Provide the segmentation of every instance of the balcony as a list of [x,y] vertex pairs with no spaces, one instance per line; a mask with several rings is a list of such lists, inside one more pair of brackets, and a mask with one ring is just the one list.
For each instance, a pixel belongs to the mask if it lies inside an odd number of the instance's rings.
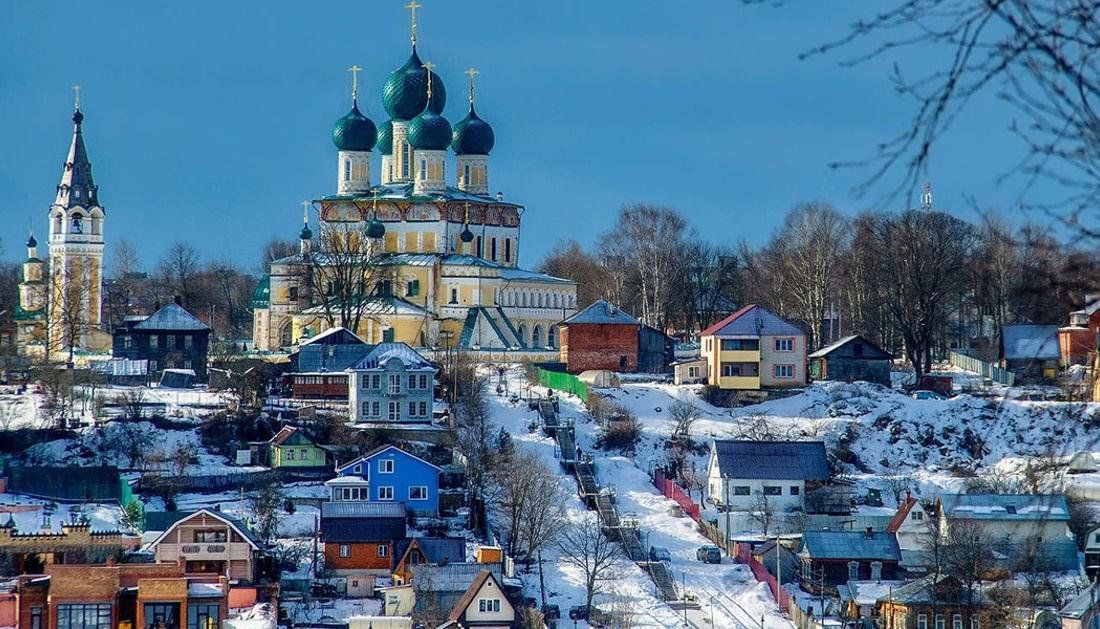
[[745,390],[760,390],[760,380],[759,376],[726,376],[719,378],[718,385],[720,389]]
[[760,363],[760,350],[727,350],[720,352],[719,358],[721,362],[735,362]]

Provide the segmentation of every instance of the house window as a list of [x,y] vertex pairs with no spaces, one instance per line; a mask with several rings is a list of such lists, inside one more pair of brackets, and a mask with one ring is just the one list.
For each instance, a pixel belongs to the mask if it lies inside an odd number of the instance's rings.
[[149,346],[151,349],[155,349],[159,348],[159,335],[150,335],[149,340]]
[[419,293],[419,279],[413,279],[408,282],[406,286],[406,296],[417,296]]
[[774,342],[775,351],[780,352],[793,352],[794,338],[777,338]]
[[57,629],[110,629],[112,625],[112,606],[108,604],[73,603],[71,604],[58,604],[57,609]]
[[378,500],[383,501],[392,501],[394,496],[394,488],[391,486],[380,486],[378,489]]
[[763,486],[763,494],[766,496],[782,496],[782,486]]
[[227,540],[227,531],[223,530],[195,530],[193,541],[197,543],[225,543]]
[[917,619],[917,629],[928,629],[928,621],[927,614],[918,614]]
[[759,350],[759,339],[720,339],[720,346],[722,351],[754,351]]
[[380,459],[379,462],[378,469],[379,473],[383,473],[387,474],[394,473],[394,459]]
[[345,558],[350,557],[350,545],[339,545],[339,557]]
[[146,603],[144,606],[145,626],[149,629],[179,629],[178,613],[179,609],[178,604],[162,603]]
[[721,365],[721,376],[726,377],[755,377],[759,375],[759,367],[758,363],[748,362],[723,362]]
[[688,377],[690,378],[694,378],[698,377],[698,367],[688,367]]
[[287,461],[288,460],[295,460],[295,453],[293,449],[287,449],[285,452]]
[[401,394],[401,379],[399,374],[389,374],[388,379],[388,394]]
[[188,604],[187,620],[187,629],[217,629],[220,625],[220,607],[216,604]]
[[963,629],[963,621],[962,614],[957,613],[953,614],[952,621],[952,629]]
[[381,417],[380,405],[380,401],[374,400],[376,401],[372,401],[372,410],[371,417],[377,418]]
[[389,421],[400,421],[400,406],[399,402],[395,401],[390,401],[388,404],[388,417]]
[[848,563],[848,580],[858,580],[859,576],[859,563],[854,561]]
[[43,607],[39,606],[32,606],[30,612],[30,629],[43,629]]
[[376,390],[380,388],[380,374],[372,374],[370,377],[371,384],[370,388]]
[[302,449],[299,449],[299,455],[301,460],[305,460],[309,459],[309,453],[308,449],[304,448],[300,448]]
[[923,520],[924,512],[918,510],[917,511],[913,511],[911,515],[911,519],[915,521],[919,521]]
[[384,544],[378,544],[376,550],[376,556],[380,558],[384,558],[388,556],[388,546]]
[[418,416],[422,418],[428,417],[427,403],[422,400],[419,404],[419,412]]
[[155,360],[150,360],[149,365],[149,369],[152,371],[156,371],[158,368],[158,362]]
[[946,623],[945,619],[943,615],[937,614],[935,617],[935,629],[946,629]]
[[123,345],[123,349],[130,349],[132,346],[132,341],[131,336],[127,335],[122,337]]
[[881,580],[882,576],[882,569],[883,565],[881,561],[876,561],[871,563],[871,578],[873,581],[877,581]]
[[419,374],[419,388],[424,390],[428,389],[428,374]]
[[790,490],[789,495],[793,496],[797,496],[800,495],[800,489],[802,489],[798,486],[790,486]]
[[417,409],[417,403],[412,401],[408,402],[408,413],[409,417],[417,417],[416,411]]
[[409,500],[426,500],[428,496],[428,490],[427,486],[409,486]]
[[774,374],[776,378],[789,379],[794,377],[794,365],[788,364],[782,365],[774,365]]
[[736,496],[747,496],[751,495],[750,486],[733,486],[733,494]]
[[501,603],[500,599],[479,599],[479,612],[483,613],[490,612],[500,612]]

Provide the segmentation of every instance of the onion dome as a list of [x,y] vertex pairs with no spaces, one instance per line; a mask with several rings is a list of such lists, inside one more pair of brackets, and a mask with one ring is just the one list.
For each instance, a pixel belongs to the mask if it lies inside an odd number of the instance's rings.
[[308,224],[303,224],[302,229],[299,234],[299,240],[308,240],[312,239],[312,232]]
[[[384,83],[383,90],[383,105],[393,120],[410,120],[423,111],[427,103],[427,91],[428,71],[418,56],[414,45],[411,56],[406,63],[391,73]],[[433,91],[429,108],[435,115],[443,112],[446,100],[446,94],[443,83],[439,76],[432,71],[432,83]]]
[[495,143],[495,137],[492,127],[477,115],[472,102],[468,115],[454,126],[453,137],[451,146],[456,155],[489,155]]
[[469,228],[468,224],[464,225],[464,230],[460,233],[460,237],[461,241],[465,243],[469,243],[473,240],[474,236],[472,232]]
[[452,139],[452,129],[450,123],[443,117],[429,109],[425,109],[409,123],[407,137],[410,144],[415,150],[446,150]]
[[332,134],[334,143],[338,150],[347,151],[369,152],[373,149],[377,138],[377,130],[373,122],[362,114],[357,107],[357,102],[353,101],[353,106],[350,112],[335,123]]
[[393,151],[393,120],[386,120],[378,129],[376,148],[381,155],[392,155]]
[[76,109],[72,117],[72,121],[79,126],[83,121],[84,117],[83,113],[78,109]]
[[33,248],[37,247],[37,242],[33,234],[30,234],[26,244],[27,248]]
[[379,239],[384,237],[386,229],[383,223],[375,215],[365,228],[364,232],[369,239]]

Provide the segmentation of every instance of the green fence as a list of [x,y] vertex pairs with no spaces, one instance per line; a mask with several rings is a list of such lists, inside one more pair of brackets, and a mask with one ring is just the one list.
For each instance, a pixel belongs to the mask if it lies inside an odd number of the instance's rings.
[[981,375],[982,377],[1006,386],[1013,386],[1014,382],[1014,374],[992,364],[956,351],[951,351],[949,355],[949,363],[961,369]]
[[577,377],[567,373],[549,371],[539,368],[539,383],[544,386],[560,391],[570,393],[579,397],[582,401],[586,401],[589,393],[587,384],[578,379]]

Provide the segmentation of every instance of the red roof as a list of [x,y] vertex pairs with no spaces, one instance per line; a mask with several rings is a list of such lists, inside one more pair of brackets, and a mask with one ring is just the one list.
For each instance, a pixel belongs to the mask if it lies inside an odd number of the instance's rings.
[[886,532],[891,533],[897,533],[901,526],[908,517],[910,512],[918,500],[908,495],[899,506],[897,511],[887,526]]
[[741,308],[725,318],[711,325],[700,333],[700,337],[707,336],[711,336],[730,323],[736,320],[758,306],[755,304],[749,304]]
[[297,428],[292,426],[285,426],[267,442],[272,446],[280,446],[292,435],[297,431]]

